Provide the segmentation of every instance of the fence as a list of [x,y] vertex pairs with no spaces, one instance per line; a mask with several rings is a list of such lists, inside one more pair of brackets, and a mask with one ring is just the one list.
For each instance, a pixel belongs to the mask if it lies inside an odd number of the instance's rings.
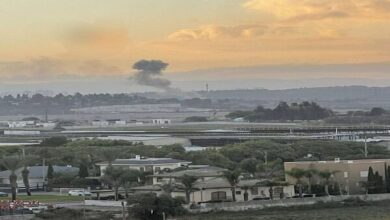
[[198,213],[214,211],[242,211],[250,209],[263,209],[273,207],[286,207],[295,206],[310,205],[314,204],[318,202],[339,202],[351,198],[359,198],[366,201],[375,201],[390,200],[390,194],[371,194],[369,195],[360,195],[338,196],[323,197],[309,198],[296,198],[292,199],[270,200],[255,200],[243,202],[233,202],[211,203],[207,203],[196,206],[185,206],[189,212],[194,213]]

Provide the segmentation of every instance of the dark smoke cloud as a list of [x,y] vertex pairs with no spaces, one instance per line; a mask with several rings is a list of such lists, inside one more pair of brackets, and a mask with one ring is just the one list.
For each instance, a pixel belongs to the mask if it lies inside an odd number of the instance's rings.
[[159,77],[162,76],[162,71],[166,69],[169,64],[164,62],[160,60],[141,60],[133,64],[133,69],[138,70],[138,71],[132,78],[137,84],[154,87],[155,88],[161,89],[165,91],[170,91],[174,90],[169,86],[171,86],[171,82],[169,80]]

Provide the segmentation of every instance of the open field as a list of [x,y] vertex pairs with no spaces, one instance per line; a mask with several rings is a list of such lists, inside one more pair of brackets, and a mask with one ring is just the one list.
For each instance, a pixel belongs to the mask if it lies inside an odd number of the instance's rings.
[[217,220],[314,220],[368,220],[377,219],[381,220],[390,219],[390,201],[381,201],[383,202],[360,203],[347,205],[337,204],[320,204],[312,206],[300,207],[282,208],[262,210],[256,210],[241,212],[225,212],[211,213],[180,217],[178,220],[204,220],[208,219]]
[[[17,198],[17,200],[31,201],[34,200],[44,203],[48,203],[65,202],[78,202],[83,201],[83,197],[75,196],[69,196],[51,195],[34,195],[30,196],[24,195],[18,195]],[[11,198],[12,197],[8,197],[9,201]]]

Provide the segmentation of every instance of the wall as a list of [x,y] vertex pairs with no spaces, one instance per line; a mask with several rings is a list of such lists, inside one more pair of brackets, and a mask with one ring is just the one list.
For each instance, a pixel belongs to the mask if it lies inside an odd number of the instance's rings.
[[198,213],[214,211],[242,211],[252,209],[261,209],[275,207],[286,207],[293,206],[310,205],[314,204],[318,202],[339,202],[351,198],[359,198],[366,201],[375,201],[390,200],[390,194],[372,194],[370,195],[361,195],[339,196],[324,197],[310,198],[303,198],[275,200],[255,200],[244,202],[233,202],[211,203],[205,203],[200,205],[196,208],[190,209],[188,205],[184,207],[186,207],[189,212],[194,213]]

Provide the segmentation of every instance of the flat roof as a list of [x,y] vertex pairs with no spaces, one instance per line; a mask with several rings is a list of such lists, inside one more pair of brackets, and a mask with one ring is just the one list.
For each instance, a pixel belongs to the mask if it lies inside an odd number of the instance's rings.
[[[169,158],[141,158],[139,159],[133,158],[131,159],[117,159],[112,162],[112,165],[157,165],[164,164],[183,163],[188,164],[192,162],[187,161]],[[103,162],[99,163],[96,164],[100,165],[105,165],[109,163],[107,162]]]

